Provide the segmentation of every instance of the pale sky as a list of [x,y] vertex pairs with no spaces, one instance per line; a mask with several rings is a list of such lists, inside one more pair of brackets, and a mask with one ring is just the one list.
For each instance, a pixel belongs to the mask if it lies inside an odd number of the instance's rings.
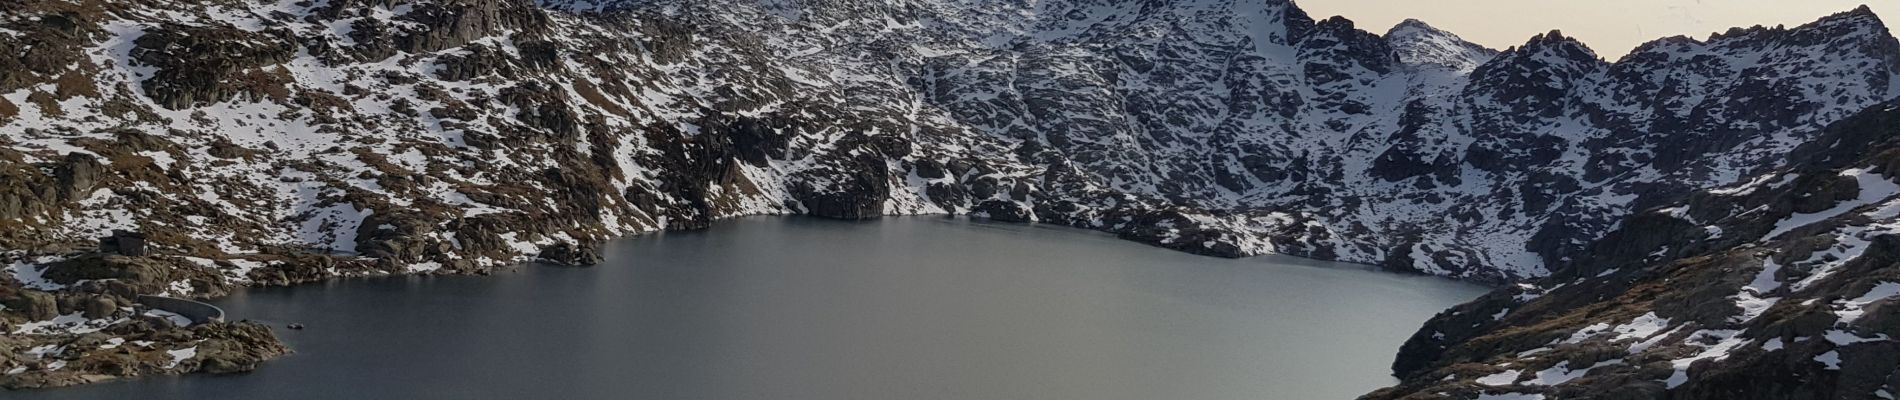
[[1356,22],[1360,29],[1381,34],[1405,18],[1416,18],[1477,43],[1500,50],[1522,44],[1534,35],[1557,29],[1586,43],[1600,55],[1613,61],[1643,43],[1667,36],[1686,35],[1705,40],[1710,33],[1737,27],[1785,24],[1790,27],[1810,22],[1827,15],[1850,10],[1867,3],[1891,26],[1900,19],[1900,0],[1296,0],[1297,4],[1317,20],[1341,14]]

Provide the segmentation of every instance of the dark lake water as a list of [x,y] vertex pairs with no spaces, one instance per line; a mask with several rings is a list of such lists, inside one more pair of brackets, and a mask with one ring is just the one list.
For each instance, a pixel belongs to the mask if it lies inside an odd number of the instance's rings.
[[[581,269],[532,265],[490,277],[425,277],[343,281],[325,285],[250,290],[218,301],[233,317],[270,322],[297,352],[243,376],[154,377],[69,389],[3,393],[5,398],[222,399],[1086,399],[1348,399],[1394,382],[1387,369],[1399,346],[1427,318],[1448,306],[1476,297],[1485,289],[1439,279],[1376,272],[1365,267],[1276,257],[1228,260],[1178,253],[1083,231],[922,216],[858,223],[796,218],[756,218],[720,224],[707,231],[653,235],[614,243],[603,266]],[[308,326],[299,332],[280,328],[291,321]]]

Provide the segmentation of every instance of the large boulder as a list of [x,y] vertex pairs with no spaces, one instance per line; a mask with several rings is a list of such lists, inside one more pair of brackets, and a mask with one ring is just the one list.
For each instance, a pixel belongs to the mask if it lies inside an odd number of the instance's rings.
[[540,259],[550,262],[568,266],[589,266],[596,265],[602,262],[604,258],[598,246],[591,244],[572,244],[563,242],[541,248]]
[[0,286],[0,305],[4,305],[7,310],[16,312],[30,320],[46,320],[59,316],[58,304],[54,295],[44,292]]
[[217,374],[226,374],[252,371],[262,362],[290,353],[289,349],[276,337],[268,326],[252,322],[234,322],[196,325],[192,329],[192,333],[203,341],[197,343],[196,357],[191,360],[197,362],[197,371]]

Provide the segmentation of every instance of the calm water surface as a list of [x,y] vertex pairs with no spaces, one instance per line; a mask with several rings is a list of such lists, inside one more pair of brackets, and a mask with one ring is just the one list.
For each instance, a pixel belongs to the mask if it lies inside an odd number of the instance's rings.
[[1483,288],[1436,279],[1375,272],[1362,267],[1274,257],[1230,260],[1193,256],[1075,230],[925,217],[859,223],[793,218],[762,218],[723,223],[708,231],[664,234],[621,241],[610,247],[607,265],[583,269],[531,266],[492,277],[432,277],[345,281],[326,285],[252,290],[218,301],[235,318],[308,325],[305,331],[278,330],[298,353],[241,376],[160,377],[49,391],[1,393],[7,398],[224,399],[1114,399],[1348,399],[1394,382],[1387,369],[1400,344],[1431,314],[1482,294]]

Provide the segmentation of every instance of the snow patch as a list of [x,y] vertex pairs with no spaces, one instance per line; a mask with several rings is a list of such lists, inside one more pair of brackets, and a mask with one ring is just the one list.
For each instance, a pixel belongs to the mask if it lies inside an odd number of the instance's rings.
[[190,348],[166,351],[171,359],[168,365],[163,368],[167,369],[176,368],[181,363],[197,356],[197,347],[195,346]]

